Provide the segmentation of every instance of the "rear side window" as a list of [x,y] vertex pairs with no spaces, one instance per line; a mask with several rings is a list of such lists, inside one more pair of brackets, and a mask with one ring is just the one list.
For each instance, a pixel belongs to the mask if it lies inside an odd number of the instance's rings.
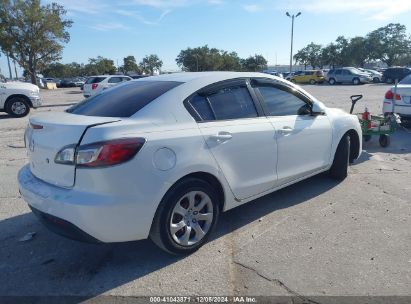
[[119,83],[123,81],[123,78],[121,77],[111,77],[108,81],[108,83]]
[[409,75],[407,76],[398,83],[400,84],[411,84],[411,75]]
[[224,120],[248,118],[252,118],[258,116],[254,103],[246,86],[232,86],[230,87],[223,88],[212,94],[202,95],[197,94],[188,102],[202,121],[212,120]]
[[107,78],[105,77],[90,77],[90,79],[89,77],[85,83],[86,84],[99,83],[105,79]]
[[181,82],[169,81],[133,81],[118,85],[108,90],[88,98],[66,110],[67,112],[80,115],[108,117],[130,117],[152,101],[165,93],[181,84]]

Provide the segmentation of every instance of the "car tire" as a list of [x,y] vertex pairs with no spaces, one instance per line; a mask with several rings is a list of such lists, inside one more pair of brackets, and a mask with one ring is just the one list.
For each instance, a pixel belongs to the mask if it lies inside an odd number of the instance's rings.
[[172,254],[179,255],[189,254],[199,249],[207,240],[214,229],[218,220],[220,211],[220,206],[219,197],[213,187],[205,181],[197,178],[186,178],[175,184],[166,194],[162,200],[156,212],[150,232],[150,238],[160,248]]
[[379,83],[380,81],[381,80],[377,77],[374,77],[373,80],[374,83]]
[[30,106],[26,99],[22,97],[14,97],[7,101],[6,108],[6,112],[10,115],[17,118],[27,116],[30,111]]
[[353,79],[352,82],[354,85],[358,85],[362,82],[360,82],[359,77],[358,79],[357,77]]
[[332,178],[339,180],[343,180],[347,177],[350,153],[350,138],[347,134],[343,136],[343,137],[338,145],[331,168],[330,167],[329,173]]
[[312,80],[311,78],[310,83],[312,85],[316,84],[316,82],[313,78]]
[[329,82],[330,85],[332,85],[336,84],[336,82],[334,78],[330,78],[328,82]]

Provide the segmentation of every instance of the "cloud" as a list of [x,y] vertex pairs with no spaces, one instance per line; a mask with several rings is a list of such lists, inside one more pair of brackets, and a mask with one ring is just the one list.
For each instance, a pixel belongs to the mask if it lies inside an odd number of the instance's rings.
[[368,19],[375,20],[387,20],[392,19],[396,16],[411,11],[411,0],[394,0],[390,1],[384,0],[326,0],[328,1],[320,0],[294,0],[288,5],[277,5],[277,9],[286,9],[298,11],[306,11],[321,14],[329,14],[353,12],[358,13],[364,16]]
[[117,10],[114,12],[120,15],[128,17],[133,18],[147,25],[157,25],[161,23],[161,22],[164,18],[166,16],[172,11],[170,10],[166,10],[162,12],[160,16],[156,19],[154,20],[150,20],[145,17],[138,11],[133,11],[125,10],[119,9],[121,10]]
[[133,3],[139,5],[152,7],[162,9],[168,9],[173,8],[186,6],[191,4],[194,1],[184,0],[134,0],[129,4]]
[[120,23],[112,22],[108,23],[104,23],[98,24],[90,27],[92,28],[99,31],[103,31],[120,30],[129,30],[130,28]]
[[248,5],[244,5],[242,6],[244,10],[245,10],[252,13],[259,11],[262,8],[258,5],[254,4],[250,4]]

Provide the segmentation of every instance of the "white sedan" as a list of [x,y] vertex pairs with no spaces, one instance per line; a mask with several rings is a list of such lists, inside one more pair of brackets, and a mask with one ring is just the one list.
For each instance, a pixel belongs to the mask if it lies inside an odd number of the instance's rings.
[[383,113],[390,113],[394,112],[400,116],[402,120],[411,120],[411,75],[408,75],[398,83],[396,90],[395,86],[391,87],[386,93],[383,103]]
[[215,227],[220,213],[327,170],[333,178],[344,179],[347,175],[347,166],[361,154],[361,129],[357,117],[336,109],[327,108],[322,103],[299,87],[278,77],[259,73],[205,72],[201,73],[181,73],[144,78],[127,82],[85,100],[62,113],[43,113],[31,117],[25,136],[25,141],[28,148],[29,162],[18,174],[20,192],[35,214],[51,229],[68,237],[86,241],[119,242],[150,238],[164,250],[177,254],[191,253],[204,244]]
[[[97,76],[92,76],[88,77],[83,86],[83,94],[86,98],[97,94],[107,89],[126,81],[132,80],[132,78],[128,76],[122,75],[99,75]],[[79,81],[79,86],[83,85]]]

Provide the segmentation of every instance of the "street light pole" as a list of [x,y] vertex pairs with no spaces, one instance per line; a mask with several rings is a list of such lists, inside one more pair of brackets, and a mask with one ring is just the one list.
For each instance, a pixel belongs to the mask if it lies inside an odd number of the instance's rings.
[[293,48],[293,39],[294,23],[294,19],[301,15],[301,12],[295,15],[291,15],[287,12],[286,11],[286,16],[290,17],[292,19],[291,36],[291,43],[290,60],[290,74],[292,71],[292,66]]

